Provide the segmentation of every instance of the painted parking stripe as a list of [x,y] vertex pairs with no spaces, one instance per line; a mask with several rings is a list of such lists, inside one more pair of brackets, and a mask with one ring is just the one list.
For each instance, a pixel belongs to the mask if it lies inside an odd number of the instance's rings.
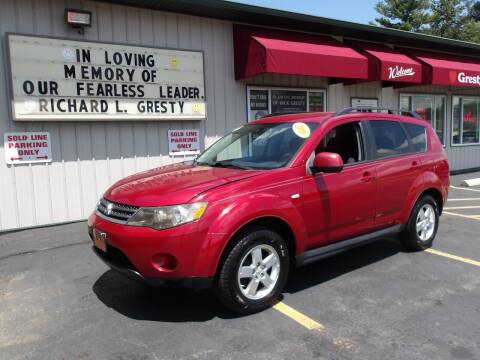
[[462,214],[446,211],[442,211],[442,214],[445,214],[455,216],[471,219],[476,220],[480,220],[479,216],[477,215],[468,215]]
[[480,189],[473,189],[461,187],[457,187],[457,186],[450,185],[450,187],[454,189],[465,190],[469,191],[480,192]]
[[471,201],[480,200],[480,198],[456,198],[450,199],[450,198],[446,201]]
[[322,331],[325,329],[323,325],[319,323],[302,313],[280,301],[274,304],[273,308],[278,311],[295,321],[306,328],[310,330],[315,330]]
[[430,248],[425,250],[427,252],[436,255],[448,258],[454,260],[466,263],[472,265],[480,267],[480,261],[478,261],[471,259],[458,256],[433,249]]
[[480,208],[480,206],[460,206],[456,207],[446,207],[443,209],[448,210],[465,209],[476,209]]

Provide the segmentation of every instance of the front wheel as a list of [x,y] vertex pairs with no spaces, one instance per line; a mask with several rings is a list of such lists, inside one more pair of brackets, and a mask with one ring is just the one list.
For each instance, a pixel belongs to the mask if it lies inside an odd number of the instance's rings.
[[424,250],[425,249],[431,247],[437,231],[439,223],[439,211],[438,204],[432,196],[428,195],[423,195],[416,203],[413,209],[405,230],[401,235],[400,238],[404,246],[408,249],[414,251]]
[[287,279],[289,268],[289,256],[288,249],[282,237],[272,230],[265,228],[255,228],[243,234],[226,256],[225,260],[220,269],[216,288],[219,299],[230,309],[241,314],[253,313],[267,308],[275,298],[279,297]]

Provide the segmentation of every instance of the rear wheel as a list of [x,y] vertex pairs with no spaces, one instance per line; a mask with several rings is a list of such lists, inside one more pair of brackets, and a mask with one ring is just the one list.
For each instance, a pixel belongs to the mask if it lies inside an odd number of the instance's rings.
[[436,235],[439,223],[439,211],[438,204],[432,196],[428,195],[423,195],[416,203],[413,209],[405,231],[401,234],[400,238],[403,244],[407,249],[415,251],[422,250],[431,247],[431,246]]
[[253,313],[267,308],[271,303],[282,291],[288,275],[289,267],[289,256],[287,247],[282,237],[270,229],[257,227],[241,235],[238,241],[227,255],[220,269],[216,288],[219,299],[230,309],[238,313],[245,314]]

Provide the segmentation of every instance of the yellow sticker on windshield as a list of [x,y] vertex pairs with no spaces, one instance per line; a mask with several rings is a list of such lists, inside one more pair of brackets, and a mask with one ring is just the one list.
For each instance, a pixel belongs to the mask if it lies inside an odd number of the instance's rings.
[[299,122],[298,123],[294,123],[292,126],[292,129],[296,135],[304,139],[309,137],[311,133],[310,130],[310,128],[305,123]]

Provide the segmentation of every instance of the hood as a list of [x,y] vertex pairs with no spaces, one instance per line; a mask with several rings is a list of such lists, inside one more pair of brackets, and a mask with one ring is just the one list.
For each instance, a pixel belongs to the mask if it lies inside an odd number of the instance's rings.
[[194,197],[210,189],[236,181],[251,177],[261,173],[261,171],[255,170],[246,170],[231,168],[196,166],[185,164],[175,164],[150,170],[129,176],[119,181],[109,188],[105,194],[106,198],[111,201],[136,206],[154,206],[171,205],[187,203]]

